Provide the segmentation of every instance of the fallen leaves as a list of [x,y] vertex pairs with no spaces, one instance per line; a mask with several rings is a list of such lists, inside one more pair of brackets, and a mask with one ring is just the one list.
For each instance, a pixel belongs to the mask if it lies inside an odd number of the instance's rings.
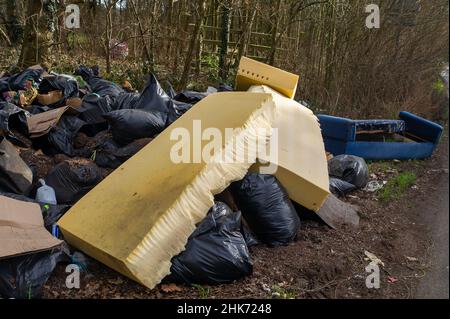
[[165,284],[161,285],[161,289],[164,293],[168,293],[181,292],[183,291],[183,289],[175,284],[171,283],[172,284]]

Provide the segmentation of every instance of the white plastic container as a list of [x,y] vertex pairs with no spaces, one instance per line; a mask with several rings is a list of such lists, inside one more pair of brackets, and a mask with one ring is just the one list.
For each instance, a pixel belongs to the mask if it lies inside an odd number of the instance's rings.
[[43,186],[41,186],[37,189],[36,196],[36,200],[41,203],[51,204],[56,205],[57,203],[55,192],[53,188],[47,185],[46,184],[44,179],[39,179],[39,183]]

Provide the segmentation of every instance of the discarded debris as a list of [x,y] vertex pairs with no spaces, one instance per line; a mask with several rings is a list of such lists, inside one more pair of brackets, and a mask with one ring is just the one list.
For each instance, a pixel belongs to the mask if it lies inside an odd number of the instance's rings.
[[369,181],[365,188],[363,190],[367,192],[373,193],[376,192],[384,187],[387,183],[387,181],[378,181],[374,180],[376,181]]
[[375,263],[384,267],[385,265],[377,256],[370,252],[366,250],[364,253],[367,258],[365,258],[365,260],[369,260]]

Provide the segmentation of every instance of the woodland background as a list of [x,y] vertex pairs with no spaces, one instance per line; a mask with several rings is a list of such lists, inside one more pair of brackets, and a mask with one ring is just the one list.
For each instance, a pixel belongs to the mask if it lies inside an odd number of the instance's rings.
[[[396,117],[399,110],[408,110],[436,120],[444,120],[447,116],[448,105],[442,103],[445,87],[439,75],[448,62],[449,2],[444,0],[167,0],[107,0],[87,1],[27,0],[0,0],[0,72],[22,68],[39,63],[54,71],[72,73],[77,64],[100,65],[103,77],[119,82],[129,81],[136,88],[141,88],[148,73],[153,71],[164,84],[166,79],[179,90],[187,88],[201,90],[221,82],[232,84],[240,56],[247,56],[301,75],[296,99],[302,101],[316,112],[367,118],[380,117]],[[68,29],[64,26],[65,10],[67,4],[79,4],[82,21],[79,29]],[[365,8],[370,2],[380,6],[381,28],[369,30],[365,25],[366,16]]]

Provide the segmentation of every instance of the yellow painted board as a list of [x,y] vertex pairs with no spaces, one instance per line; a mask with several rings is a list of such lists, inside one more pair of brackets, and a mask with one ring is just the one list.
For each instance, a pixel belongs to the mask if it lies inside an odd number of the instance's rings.
[[[229,92],[210,95],[198,103],[139,152],[116,170],[73,206],[61,219],[58,223],[63,234],[68,243],[112,268],[152,289],[170,272],[170,259],[183,250],[188,238],[195,228],[195,224],[201,221],[213,205],[214,195],[221,192],[233,181],[243,178],[252,164],[256,161],[256,155],[244,162],[225,162],[215,161],[216,157],[224,154],[231,157],[233,150],[229,146],[235,144],[243,148],[247,145],[246,141],[255,139],[267,141],[270,137],[271,127],[275,117],[275,108],[271,94],[260,94],[241,92]],[[193,160],[197,120],[201,120],[201,128],[217,128],[224,137],[220,142],[220,151],[213,151],[214,158],[193,163],[174,163],[170,155],[176,145],[188,145]],[[183,140],[171,135],[180,130],[189,133],[194,141]],[[231,135],[223,133],[227,129],[238,129]],[[201,140],[201,150],[208,144],[209,140]]]
[[[285,97],[267,86],[253,86],[247,91],[259,94],[264,93],[272,94],[277,110],[273,128],[277,130],[277,134],[273,134],[272,140],[277,139],[276,143],[271,142],[267,144],[267,151],[258,158],[277,166],[274,174],[286,189],[291,199],[309,209],[317,212],[322,206],[329,194],[329,180],[326,154],[320,127],[318,120],[312,111],[293,100]],[[254,165],[251,171],[260,171],[260,165]],[[277,148],[274,152],[273,148]]]
[[238,69],[236,79],[236,91],[247,91],[252,85],[266,85],[289,98],[294,98],[299,80],[299,76],[246,57],[242,57]]

